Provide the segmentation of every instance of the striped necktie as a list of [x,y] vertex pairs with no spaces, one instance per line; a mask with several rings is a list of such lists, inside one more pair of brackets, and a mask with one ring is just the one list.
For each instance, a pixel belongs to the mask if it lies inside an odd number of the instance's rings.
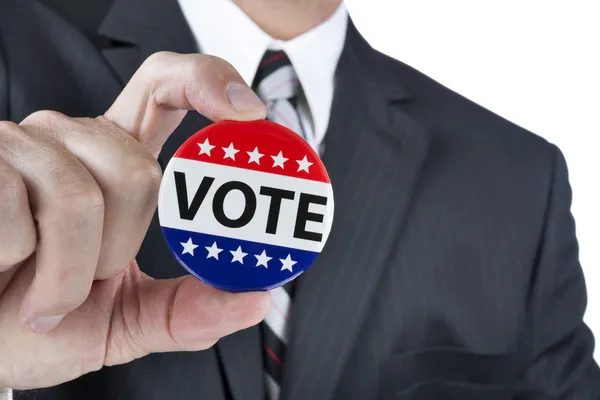
[[253,86],[258,95],[268,108],[267,119],[271,120],[288,128],[302,136],[306,140],[306,134],[301,121],[297,106],[298,97],[301,92],[300,84],[293,67],[285,52],[267,50],[260,63],[255,77]]
[[[259,65],[253,86],[258,95],[268,108],[267,119],[285,126],[307,139],[297,108],[297,102],[300,86],[298,79],[291,63],[285,52],[268,50]],[[263,341],[264,364],[267,399],[278,400],[280,391],[285,352],[288,341],[287,321],[293,296],[294,281],[283,286],[272,290],[272,306],[261,326]]]

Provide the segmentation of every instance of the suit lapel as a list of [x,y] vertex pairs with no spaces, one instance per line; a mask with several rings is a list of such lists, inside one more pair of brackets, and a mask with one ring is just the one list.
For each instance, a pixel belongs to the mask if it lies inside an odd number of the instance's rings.
[[217,343],[217,350],[223,364],[224,370],[233,399],[238,400],[263,400],[265,395],[265,383],[263,371],[260,330],[256,326],[223,338]]
[[324,161],[331,178],[335,199],[335,212],[332,230],[325,248],[315,263],[300,280],[299,289],[291,313],[290,328],[291,336],[286,355],[281,400],[298,400],[310,398],[330,399],[341,372],[365,318],[391,251],[397,241],[420,171],[428,150],[429,136],[423,127],[391,102],[406,101],[408,94],[385,72],[379,73],[374,66],[377,57],[382,57],[367,45],[350,23],[346,44],[338,69],[331,124],[326,139]]
[[[112,40],[112,46],[101,51],[121,82],[125,84],[148,56],[159,51],[170,51],[180,53],[194,53],[199,51],[196,43],[176,0],[158,0],[150,2],[143,0],[115,0],[100,27],[98,33]],[[264,382],[262,374],[262,360],[259,331],[256,326],[222,339],[216,346],[231,393],[235,400],[258,400],[264,398]],[[189,112],[183,122],[165,144],[161,153],[159,160],[164,167],[181,144],[192,134],[210,123],[208,119],[195,112]],[[156,217],[148,234],[155,236],[145,239],[148,243],[147,254],[148,259],[171,260],[155,267],[154,276],[168,277],[181,275],[185,272],[173,259],[169,253],[162,257],[156,254],[164,245]]]
[[[144,0],[115,0],[112,4],[98,29],[98,34],[110,40],[111,44],[100,50],[123,85],[126,84],[145,59],[155,52],[168,51],[179,53],[195,53],[199,51],[194,37],[176,0],[157,0],[149,2]],[[180,145],[193,133],[210,123],[207,119],[195,112],[189,112],[183,122],[165,144],[160,160],[163,165],[169,160]]]
[[197,45],[180,8],[176,0],[158,0],[149,2],[142,0],[115,0],[106,15],[98,30],[99,34],[112,40],[113,45],[101,51],[122,81],[122,83],[126,83],[142,62],[153,53],[160,51],[170,51],[180,53],[191,53],[198,52]]

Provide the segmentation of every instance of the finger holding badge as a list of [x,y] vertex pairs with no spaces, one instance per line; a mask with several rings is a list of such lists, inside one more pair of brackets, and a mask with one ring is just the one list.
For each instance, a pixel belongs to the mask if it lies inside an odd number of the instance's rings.
[[333,191],[327,172],[317,153],[296,133],[276,123],[263,120],[250,122],[222,121],[211,125],[194,134],[180,147],[166,167],[159,194],[159,220],[164,236],[171,251],[185,269],[203,282],[219,289],[236,292],[270,290],[286,283],[303,273],[315,260],[323,248],[331,228],[334,209]]

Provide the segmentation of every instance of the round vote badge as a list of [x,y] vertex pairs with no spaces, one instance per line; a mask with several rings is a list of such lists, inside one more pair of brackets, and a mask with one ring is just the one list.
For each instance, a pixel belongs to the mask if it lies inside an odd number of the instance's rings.
[[250,122],[223,121],[213,124],[191,136],[177,151],[166,168],[160,190],[158,207],[160,224],[171,252],[190,273],[205,283],[220,289],[231,291],[270,290],[295,278],[310,266],[321,251],[328,237],[333,219],[334,203],[332,188],[325,168],[315,151],[296,133],[273,122],[261,120]]

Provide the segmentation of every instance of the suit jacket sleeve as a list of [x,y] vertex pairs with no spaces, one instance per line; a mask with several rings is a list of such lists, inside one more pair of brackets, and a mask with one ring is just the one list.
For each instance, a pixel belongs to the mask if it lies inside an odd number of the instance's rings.
[[554,146],[555,153],[554,168],[542,241],[533,278],[530,316],[532,357],[527,370],[527,388],[519,400],[600,400],[600,370],[593,359],[594,339],[590,329],[582,322],[587,302],[585,281],[578,257],[578,245],[575,232],[575,224],[570,210],[572,197],[566,162],[560,150]]

